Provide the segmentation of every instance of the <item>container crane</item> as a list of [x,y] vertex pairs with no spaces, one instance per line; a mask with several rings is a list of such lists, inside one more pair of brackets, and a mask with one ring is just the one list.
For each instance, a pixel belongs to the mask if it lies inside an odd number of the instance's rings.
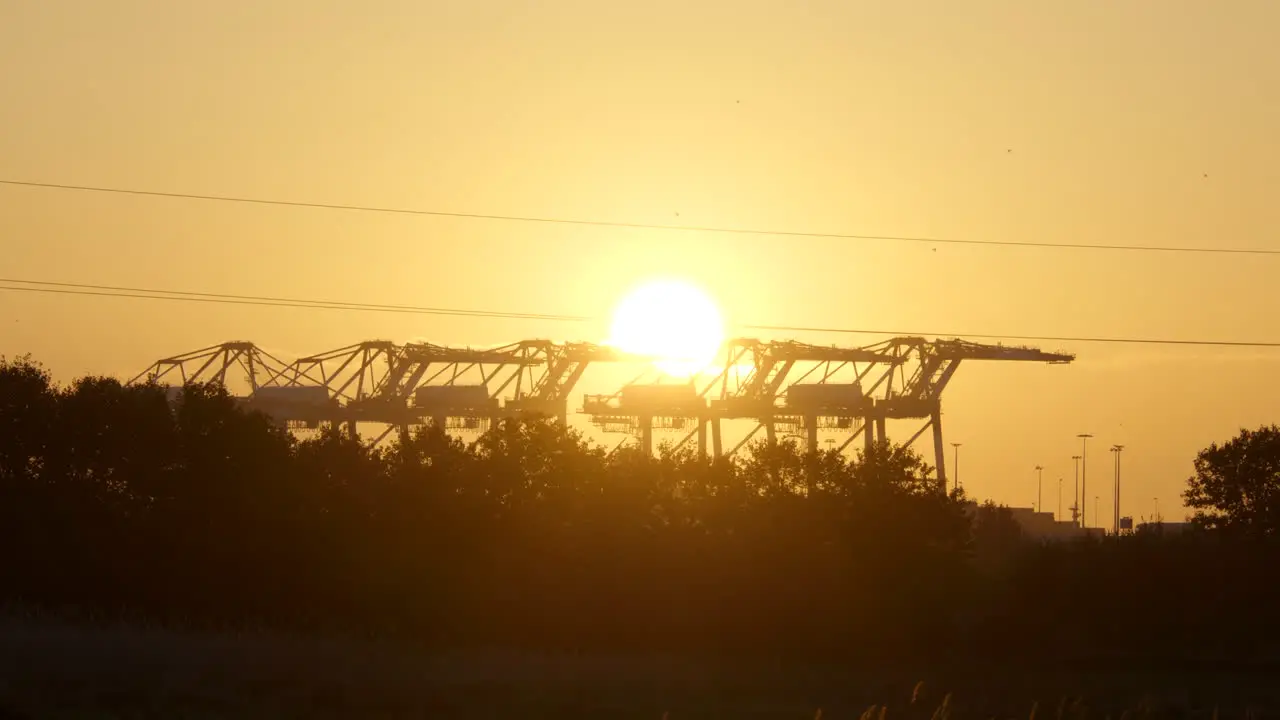
[[386,407],[378,400],[377,391],[389,375],[400,352],[400,346],[387,340],[371,340],[300,358],[291,363],[284,375],[285,387],[271,393],[270,402],[262,408],[270,414],[284,417],[294,429],[316,429],[322,422],[337,426],[345,422],[352,437],[358,437],[357,423],[362,420],[387,421],[385,416],[395,412],[395,407]]
[[427,419],[442,428],[482,432],[499,413],[501,392],[522,375],[524,370],[546,364],[537,346],[520,342],[493,348],[459,348],[423,343],[408,345],[403,348],[388,379],[379,389],[379,398],[398,407],[406,407],[411,422],[420,423]]
[[181,379],[178,386],[194,383],[212,382],[232,389],[228,382],[227,372],[238,369],[243,372],[248,391],[246,397],[261,387],[277,384],[287,365],[250,341],[233,341],[158,360],[127,384],[135,384],[141,381],[151,381],[165,386],[167,380]]
[[543,372],[527,379],[528,391],[521,386],[525,383],[517,383],[514,397],[504,403],[504,414],[520,417],[555,417],[563,424],[567,423],[569,397],[591,363],[634,362],[637,358],[607,346],[584,342],[557,344],[547,341],[533,341],[539,343],[538,350],[546,360]]
[[[769,442],[775,442],[778,426],[788,430],[804,430],[807,449],[817,451],[819,429],[850,431],[858,419],[865,426],[871,407],[871,400],[862,387],[867,378],[886,375],[896,358],[874,349],[815,345],[791,341],[762,342],[751,340],[736,340],[731,344],[720,386],[720,397],[711,401],[713,435],[717,440],[714,452],[719,455],[720,422],[725,419],[752,419],[757,424],[728,454],[734,454],[763,429]],[[747,357],[751,357],[753,367],[735,387],[730,385],[729,375]]]
[[[599,427],[638,434],[642,447],[651,453],[653,430],[694,428],[676,446],[697,440],[700,456],[706,456],[707,428],[711,428],[713,457],[723,456],[722,421],[752,420],[755,426],[726,454],[733,455],[762,430],[770,442],[776,442],[778,429],[801,432],[809,451],[816,450],[821,430],[849,433],[841,451],[861,435],[868,449],[876,440],[887,440],[887,420],[925,420],[906,444],[912,444],[927,430],[932,429],[939,486],[947,484],[941,422],[941,394],[964,359],[1070,363],[1076,356],[1031,348],[898,336],[866,347],[841,347],[739,338],[728,341],[722,351],[723,362],[699,390],[696,377],[673,385],[651,370],[611,395],[585,395],[583,409]],[[448,430],[479,431],[495,417],[554,417],[566,423],[568,398],[591,363],[651,361],[604,345],[528,340],[490,349],[459,348],[425,343],[401,345],[378,339],[299,359],[287,365],[250,342],[231,342],[159,360],[134,380],[229,383],[228,371],[241,369],[247,389],[238,399],[295,429],[346,422],[354,434],[357,421],[387,424],[378,442],[395,429],[430,421]]]
[[[910,375],[900,376],[900,389],[894,389],[892,376],[886,386],[884,397],[877,400],[874,409],[876,439],[886,440],[886,420],[891,419],[922,419],[926,420],[905,444],[911,445],[927,430],[932,430],[937,481],[942,491],[946,490],[945,446],[943,441],[941,417],[941,395],[963,360],[1013,361],[1064,364],[1074,361],[1075,355],[1066,353],[1052,353],[1029,347],[983,344],[957,339],[931,341],[916,337],[898,337],[880,344],[885,350],[896,357],[910,360],[914,370]],[[898,369],[905,371],[907,364],[899,364]]]

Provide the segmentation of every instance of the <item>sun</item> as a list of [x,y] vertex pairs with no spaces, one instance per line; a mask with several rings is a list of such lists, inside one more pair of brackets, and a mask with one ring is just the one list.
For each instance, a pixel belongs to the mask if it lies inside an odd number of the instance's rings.
[[614,312],[608,344],[626,352],[655,358],[655,365],[666,374],[681,377],[689,377],[708,367],[715,360],[724,337],[723,319],[715,302],[706,292],[691,284],[676,280],[654,280],[641,285],[624,297]]

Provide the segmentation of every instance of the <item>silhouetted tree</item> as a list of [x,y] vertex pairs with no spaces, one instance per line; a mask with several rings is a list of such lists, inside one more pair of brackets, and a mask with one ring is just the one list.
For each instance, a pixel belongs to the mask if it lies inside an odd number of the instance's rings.
[[1024,534],[1009,508],[997,505],[991,501],[987,501],[975,507],[972,530],[975,555],[982,561],[995,561],[1006,559],[1025,542]]
[[1196,510],[1194,521],[1205,527],[1265,535],[1275,534],[1280,527],[1280,427],[1273,425],[1253,430],[1242,430],[1239,435],[1223,444],[1215,443],[1198,454],[1194,462],[1195,473],[1189,480],[1183,496],[1187,506]]
[[331,429],[300,442],[266,417],[248,411],[220,387],[193,384],[179,393],[92,376],[58,388],[43,369],[26,358],[0,364],[0,599],[175,618],[338,626],[439,643],[710,650],[741,652],[858,655],[883,663],[938,653],[982,651],[1085,658],[1118,653],[1251,655],[1280,640],[1264,619],[1280,599],[1270,575],[1280,559],[1280,543],[1274,542],[1279,430],[1266,427],[1200,453],[1187,496],[1208,525],[1252,532],[1113,538],[1069,544],[1026,542],[1008,510],[988,504],[974,509],[961,491],[939,494],[932,469],[911,449],[881,442],[851,458],[830,450],[808,453],[793,441],[755,443],[740,457],[708,460],[687,447],[650,457],[627,447],[608,454],[559,423],[510,419],[468,443],[427,425],[376,449]]
[[0,484],[14,490],[39,478],[52,430],[56,409],[55,391],[47,371],[27,356],[10,361],[0,357]]
[[170,480],[178,458],[178,436],[165,393],[155,385],[125,387],[114,378],[86,377],[78,380],[59,394],[55,422],[47,458],[50,484],[96,503],[117,503],[125,511],[143,507],[164,493],[163,486]]

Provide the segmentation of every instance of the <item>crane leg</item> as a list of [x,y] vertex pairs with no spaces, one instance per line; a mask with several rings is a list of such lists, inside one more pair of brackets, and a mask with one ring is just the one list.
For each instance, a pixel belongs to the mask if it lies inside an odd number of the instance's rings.
[[647,415],[640,417],[641,441],[642,451],[646,457],[651,457],[653,452],[652,445],[652,416]]
[[699,418],[698,433],[698,457],[700,461],[705,459],[707,450],[707,426],[709,421],[703,418]]
[[805,416],[804,423],[806,428],[807,444],[807,451],[812,454],[817,452],[818,444],[818,433],[816,416]]
[[940,413],[940,409],[936,408],[932,411],[930,420],[932,427],[937,477],[940,492],[945,495],[947,486],[945,462],[945,454]]
[[721,422],[719,418],[712,420],[712,442],[713,454],[715,458],[719,458],[723,456],[723,450],[721,428]]

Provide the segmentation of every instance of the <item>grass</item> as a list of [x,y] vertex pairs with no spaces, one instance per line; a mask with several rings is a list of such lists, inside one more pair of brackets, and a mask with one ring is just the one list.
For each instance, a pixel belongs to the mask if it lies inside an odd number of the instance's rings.
[[1108,720],[1261,718],[1262,708],[1276,708],[1272,677],[1167,677],[1112,672],[1066,675],[1012,675],[995,670],[950,671],[945,680],[905,681],[888,671],[877,674],[819,665],[800,667],[741,662],[709,664],[686,658],[555,655],[496,651],[420,654],[365,640],[336,637],[293,637],[263,632],[192,632],[138,624],[75,622],[20,613],[0,614],[0,720],[15,718],[630,718],[797,718],[880,720]]

